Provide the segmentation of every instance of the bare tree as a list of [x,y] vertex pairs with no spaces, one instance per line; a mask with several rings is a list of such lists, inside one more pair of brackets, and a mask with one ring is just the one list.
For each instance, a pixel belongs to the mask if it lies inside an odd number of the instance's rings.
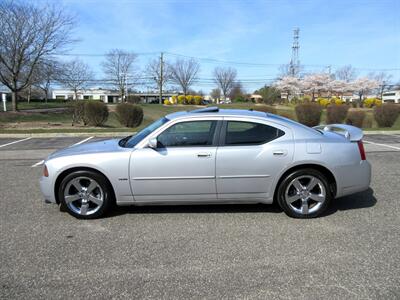
[[372,73],[368,74],[368,76],[369,78],[377,81],[379,85],[378,90],[379,95],[382,100],[382,98],[383,94],[386,90],[390,88],[390,87],[389,83],[393,76],[390,74],[384,72],[380,72],[378,73]]
[[232,102],[237,99],[245,99],[246,97],[246,92],[243,88],[242,82],[238,81],[234,83],[229,93],[229,97],[232,101]]
[[[146,72],[147,76],[149,76],[152,81],[154,81],[157,86],[158,90],[162,91],[167,83],[171,80],[171,69],[168,63],[163,62],[161,59],[154,59],[149,62],[146,68]],[[159,101],[161,105],[162,104],[162,100],[161,93],[160,91],[160,97]]]
[[74,99],[77,100],[78,98],[78,93],[86,88],[92,79],[93,81],[94,75],[89,66],[79,59],[76,59],[63,64],[62,74],[59,76],[58,81],[64,86],[70,89],[74,92]]
[[236,69],[229,67],[216,67],[214,70],[213,74],[214,78],[214,81],[218,86],[221,90],[224,98],[225,99],[232,89],[236,81],[237,73]]
[[211,93],[210,94],[211,98],[217,102],[219,102],[219,101],[221,97],[221,92],[219,88],[215,88],[217,89],[212,89]]
[[37,70],[34,76],[34,81],[33,85],[40,89],[43,92],[45,101],[47,103],[49,95],[52,82],[56,81],[56,80],[62,76],[62,70],[61,65],[58,61],[52,60],[42,60],[38,65]]
[[356,78],[357,72],[355,68],[354,68],[350,65],[346,65],[336,70],[335,75],[336,79],[338,79],[348,83],[352,81]]
[[[107,77],[107,79],[111,81],[112,85],[116,87],[118,90],[122,101],[126,100],[126,95],[127,91],[133,80],[137,77],[134,68],[134,63],[137,57],[136,53],[126,51],[119,49],[113,49],[107,53],[105,60],[102,64],[103,70]],[[132,80],[129,84],[128,79]]]
[[25,1],[24,2],[6,0],[0,2],[0,81],[12,91],[12,107],[13,111],[17,111],[18,92],[29,86],[32,82],[32,77],[37,65],[41,58],[51,55],[64,48],[72,42],[71,33],[74,23],[73,19],[69,16],[65,14],[63,10],[52,6],[36,6]]
[[171,66],[171,81],[175,83],[181,87],[184,94],[186,96],[189,89],[197,79],[197,75],[200,69],[200,65],[196,60],[192,59],[187,60],[179,59]]

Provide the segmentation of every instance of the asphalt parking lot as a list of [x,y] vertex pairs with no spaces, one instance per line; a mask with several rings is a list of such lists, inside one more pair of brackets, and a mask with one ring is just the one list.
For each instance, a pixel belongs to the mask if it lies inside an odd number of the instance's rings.
[[0,298],[233,298],[238,298],[363,299],[400,299],[400,135],[369,135],[365,137],[365,148],[373,169],[371,189],[365,192],[335,200],[325,217],[309,220],[289,219],[278,207],[263,205],[184,206],[168,207],[132,207],[118,208],[107,218],[88,221],[80,221],[63,212],[55,205],[45,204],[40,193],[38,182],[41,172],[37,164],[51,152],[76,143],[93,141],[101,138],[52,138],[0,139]]

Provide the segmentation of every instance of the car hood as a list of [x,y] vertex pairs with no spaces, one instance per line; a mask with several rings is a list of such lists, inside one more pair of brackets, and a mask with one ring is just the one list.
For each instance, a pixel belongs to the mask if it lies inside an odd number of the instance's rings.
[[123,148],[118,145],[119,139],[111,139],[109,140],[105,140],[94,142],[85,143],[78,145],[68,147],[57,151],[51,154],[48,158],[48,160],[51,159],[61,157],[74,155],[91,154],[99,153],[114,152],[126,150],[126,148]]

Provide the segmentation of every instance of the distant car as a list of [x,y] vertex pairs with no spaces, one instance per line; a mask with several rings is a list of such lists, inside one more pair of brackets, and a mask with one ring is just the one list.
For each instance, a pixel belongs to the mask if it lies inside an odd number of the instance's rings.
[[201,103],[203,105],[208,105],[212,103],[212,101],[210,100],[202,100]]
[[226,100],[222,100],[218,103],[223,104],[231,104],[232,103],[231,100],[227,99]]
[[226,110],[211,107],[193,111],[174,113],[160,119],[136,134],[119,140],[115,139],[95,142],[73,146],[53,153],[45,161],[43,175],[39,182],[46,201],[60,204],[73,216],[86,219],[99,217],[106,213],[114,202],[118,205],[198,204],[243,203],[278,203],[288,216],[299,218],[310,218],[322,215],[330,201],[335,198],[366,190],[370,185],[371,168],[365,156],[362,140],[363,134],[360,129],[346,125],[329,125],[324,127],[310,128],[288,119],[264,112],[240,110]]

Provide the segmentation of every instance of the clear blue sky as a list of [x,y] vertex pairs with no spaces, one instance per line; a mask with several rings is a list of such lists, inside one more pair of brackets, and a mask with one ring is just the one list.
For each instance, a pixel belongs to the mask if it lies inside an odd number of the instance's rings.
[[[277,65],[288,63],[291,55],[292,32],[295,27],[300,27],[300,59],[306,71],[320,71],[327,65],[331,65],[333,70],[348,63],[360,69],[358,74],[363,75],[374,69],[400,69],[400,0],[347,0],[343,1],[303,0],[281,1],[240,1],[236,0],[224,1],[213,0],[193,1],[143,0],[139,1],[125,0],[64,0],[63,4],[69,12],[76,15],[78,22],[75,34],[82,40],[71,49],[71,53],[102,54],[113,48],[119,48],[141,53],[153,53],[162,51],[196,57],[239,62],[247,62],[267,65],[259,66],[232,64],[238,71],[238,77],[245,82],[244,87],[250,92],[263,85],[259,81],[276,77],[278,70]],[[213,68],[218,65],[228,65],[212,61],[201,60],[201,78],[211,78]],[[86,57],[80,57],[89,63],[95,71],[98,78],[102,78],[100,63],[103,57]],[[155,58],[157,54],[140,55],[137,65],[141,70],[150,58]],[[400,71],[391,71],[395,82],[400,81]],[[213,85],[201,84],[196,87],[207,92]],[[176,60],[173,55],[166,55],[167,60]]]

